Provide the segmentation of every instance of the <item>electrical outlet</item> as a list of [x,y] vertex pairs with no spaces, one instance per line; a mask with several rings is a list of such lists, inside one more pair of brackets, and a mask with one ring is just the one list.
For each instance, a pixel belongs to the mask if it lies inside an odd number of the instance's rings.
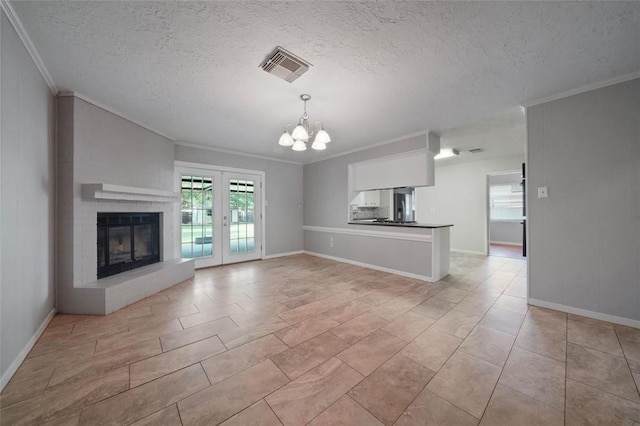
[[538,198],[548,198],[548,187],[538,187]]
[[433,207],[430,208],[430,213],[434,214],[435,212],[435,208]]
[[334,246],[334,244],[333,237],[330,237],[330,247],[333,248]]

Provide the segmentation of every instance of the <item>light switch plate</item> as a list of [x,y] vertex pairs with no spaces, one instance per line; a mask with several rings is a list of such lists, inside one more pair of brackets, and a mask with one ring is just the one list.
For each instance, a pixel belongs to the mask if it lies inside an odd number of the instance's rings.
[[548,198],[548,187],[538,187],[538,198]]

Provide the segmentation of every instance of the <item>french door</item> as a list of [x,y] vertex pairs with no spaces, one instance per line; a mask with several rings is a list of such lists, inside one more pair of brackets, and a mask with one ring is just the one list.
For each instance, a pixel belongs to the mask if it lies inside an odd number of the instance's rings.
[[197,268],[258,259],[262,257],[261,183],[262,179],[260,175],[200,169],[180,168],[178,170],[182,197],[181,208],[181,258],[195,258]]

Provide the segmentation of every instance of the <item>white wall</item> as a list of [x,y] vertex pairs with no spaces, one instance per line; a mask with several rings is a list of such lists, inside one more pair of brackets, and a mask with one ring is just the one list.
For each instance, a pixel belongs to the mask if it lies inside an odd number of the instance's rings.
[[266,203],[265,210],[266,216],[264,229],[266,242],[265,256],[270,256],[303,250],[302,218],[303,214],[303,165],[278,161],[185,146],[177,144],[175,150],[175,159],[181,161],[260,171],[265,172],[264,194]]
[[0,389],[5,385],[27,353],[32,339],[55,306],[54,269],[54,167],[53,160],[55,99],[7,18],[2,11],[0,20],[1,108],[0,180],[1,184],[0,287]]
[[519,170],[524,159],[521,155],[507,157],[495,158],[478,161],[457,163],[440,166],[436,160],[435,179],[435,186],[416,188],[416,221],[423,223],[450,223],[454,225],[451,229],[451,249],[487,254],[487,175],[495,172]]
[[[640,325],[640,78],[630,81],[527,108],[528,134],[528,188],[527,203],[529,227],[528,253],[529,257],[529,296],[532,301],[567,310],[583,309],[611,320]],[[536,187],[548,186],[549,198],[538,199]]]

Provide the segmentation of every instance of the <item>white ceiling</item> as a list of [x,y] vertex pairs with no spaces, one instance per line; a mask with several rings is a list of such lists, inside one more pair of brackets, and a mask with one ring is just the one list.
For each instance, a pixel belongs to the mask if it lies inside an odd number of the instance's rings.
[[[486,119],[473,123],[450,129],[444,129],[441,133],[441,148],[455,148],[461,153],[457,156],[437,160],[438,165],[481,160],[492,158],[510,156],[520,156],[523,163],[525,159],[526,124],[524,108],[516,107]],[[475,148],[482,148],[486,151],[479,153],[472,153],[468,151]]]
[[[639,71],[640,63],[640,2],[325,2],[135,2],[12,1],[12,5],[58,87],[81,94],[180,141],[296,161],[308,162],[423,130],[456,128],[510,111],[525,102]],[[326,152],[295,153],[276,144],[285,124],[295,122],[302,112],[301,92],[313,95],[308,107],[311,121],[322,120],[333,140]],[[313,64],[312,69],[292,84],[261,71],[257,66],[277,44]]]

